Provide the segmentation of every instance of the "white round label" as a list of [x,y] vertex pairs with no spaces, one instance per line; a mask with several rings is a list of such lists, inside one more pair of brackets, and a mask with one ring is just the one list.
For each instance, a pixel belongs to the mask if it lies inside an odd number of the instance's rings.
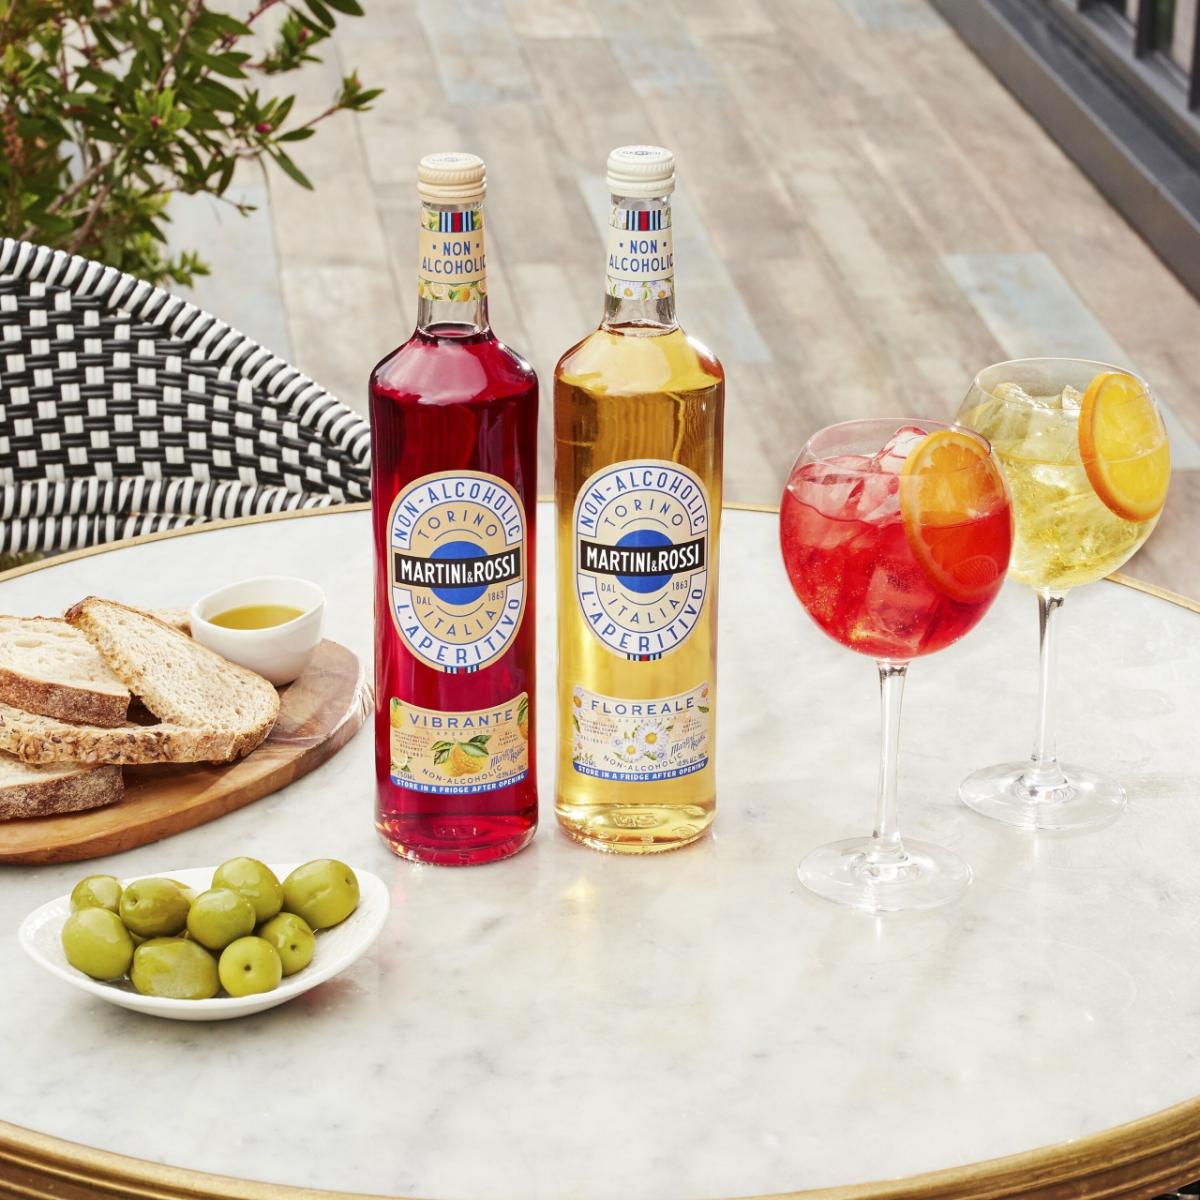
[[633,661],[654,661],[683,644],[701,618],[707,591],[710,515],[706,490],[698,475],[677,463],[655,460],[634,460],[612,465],[593,474],[580,489],[573,513],[577,599],[592,631],[608,649]]
[[398,632],[409,649],[426,664],[449,673],[475,671],[497,660],[508,649],[520,628],[525,602],[525,556],[526,518],[520,498],[508,482],[487,474],[468,471],[452,471],[427,475],[412,482],[397,495],[389,515],[389,576],[393,616]]

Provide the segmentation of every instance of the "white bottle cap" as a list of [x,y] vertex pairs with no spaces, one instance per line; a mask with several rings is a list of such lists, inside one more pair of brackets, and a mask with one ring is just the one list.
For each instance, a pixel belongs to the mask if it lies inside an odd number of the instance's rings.
[[417,190],[420,198],[431,203],[453,204],[468,203],[483,199],[486,189],[486,171],[484,163],[477,155],[461,152],[441,152],[424,156],[420,161],[417,174],[418,182]]
[[675,156],[671,151],[661,147],[648,145],[633,145],[616,148],[610,154],[607,164],[607,181],[611,194],[627,197],[650,198],[668,195],[674,190],[675,176]]

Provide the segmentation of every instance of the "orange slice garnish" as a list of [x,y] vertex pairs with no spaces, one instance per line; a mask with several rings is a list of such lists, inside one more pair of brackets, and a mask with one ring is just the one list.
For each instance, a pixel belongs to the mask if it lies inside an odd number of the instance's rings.
[[1113,513],[1129,521],[1140,522],[1156,517],[1164,505],[1171,472],[1169,444],[1161,418],[1144,384],[1125,372],[1103,372],[1091,380],[1081,403],[1078,430],[1079,453],[1089,480],[1098,497]]
[[950,598],[965,603],[980,603],[994,595],[1007,568],[1011,541],[1008,494],[1002,477],[982,440],[956,430],[939,430],[927,435],[909,454],[900,473],[900,514],[910,548],[931,582]]

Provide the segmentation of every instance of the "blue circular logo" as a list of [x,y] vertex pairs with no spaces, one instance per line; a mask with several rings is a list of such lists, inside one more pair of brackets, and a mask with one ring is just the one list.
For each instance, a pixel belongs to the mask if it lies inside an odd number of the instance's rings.
[[654,660],[682,645],[700,620],[707,593],[710,516],[707,493],[698,475],[679,464],[656,460],[636,460],[607,467],[590,477],[577,495],[573,517],[577,600],[591,630],[609,650],[633,661]]
[[525,554],[526,520],[522,502],[511,485],[497,477],[467,470],[425,475],[403,488],[394,500],[389,515],[389,578],[394,624],[407,648],[427,665],[449,673],[480,670],[506,653],[520,628],[525,605]]

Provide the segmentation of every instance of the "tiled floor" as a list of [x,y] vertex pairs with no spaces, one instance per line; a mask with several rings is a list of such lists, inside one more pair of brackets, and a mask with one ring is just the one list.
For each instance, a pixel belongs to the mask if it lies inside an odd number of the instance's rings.
[[343,67],[388,90],[369,114],[332,123],[296,152],[318,189],[307,194],[277,175],[245,182],[269,208],[245,227],[224,216],[216,239],[204,235],[214,213],[200,200],[180,214],[180,232],[216,245],[217,274],[197,291],[201,301],[278,349],[358,409],[370,365],[409,333],[414,314],[415,162],[428,150],[465,147],[489,162],[489,271],[493,325],[549,379],[557,356],[595,323],[601,309],[603,164],[613,144],[661,141],[679,154],[676,250],[681,316],[723,358],[730,378],[726,492],[732,500],[774,502],[791,457],[812,429],[832,420],[873,413],[951,414],[979,367],[1014,355],[1068,353],[1129,363],[1151,378],[1167,407],[1179,477],[1160,528],[1134,566],[1135,574],[1200,597],[1200,564],[1191,552],[1200,498],[1200,305],[922,0],[549,0],[364,0],[368,17],[345,23],[328,64],[305,80],[299,108],[318,112]]

